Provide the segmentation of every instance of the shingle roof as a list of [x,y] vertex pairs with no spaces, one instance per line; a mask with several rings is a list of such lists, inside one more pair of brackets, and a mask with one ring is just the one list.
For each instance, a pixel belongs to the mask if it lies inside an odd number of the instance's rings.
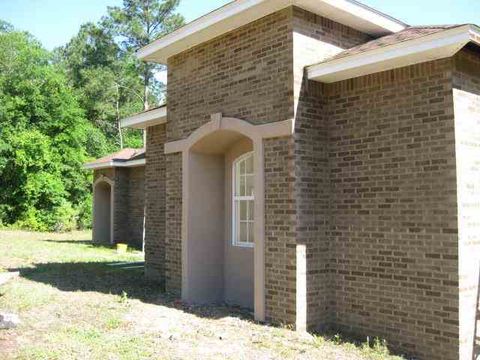
[[436,26],[425,26],[409,27],[399,32],[379,38],[355,47],[351,48],[321,62],[324,63],[343,58],[374,50],[419,38],[455,28],[460,27],[465,25],[440,25]]
[[145,148],[139,149],[126,148],[120,151],[106,156],[89,163],[89,165],[100,164],[106,163],[112,161],[120,162],[124,162],[143,159],[145,158]]

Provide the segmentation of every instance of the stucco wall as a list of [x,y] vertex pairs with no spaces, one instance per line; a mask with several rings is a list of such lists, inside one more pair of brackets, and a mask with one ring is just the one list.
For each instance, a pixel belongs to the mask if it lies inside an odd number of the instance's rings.
[[232,230],[232,187],[233,187],[232,170],[234,161],[244,154],[253,151],[253,144],[247,139],[237,141],[225,155],[224,163],[225,192],[225,201],[224,220],[225,218],[224,251],[225,260],[224,263],[224,298],[227,303],[242,306],[248,308],[253,309],[254,289],[254,249],[250,247],[241,247],[233,245]]
[[455,128],[453,112],[452,77],[453,64],[450,58],[349,80],[326,86],[325,92],[328,99],[328,144],[330,175],[330,242],[333,250],[331,270],[334,277],[334,310],[333,324],[340,329],[387,339],[390,344],[426,359],[454,359],[458,357],[458,254],[455,149]]
[[202,303],[220,302],[224,300],[224,247],[225,235],[223,218],[225,211],[225,195],[224,156],[220,154],[211,154],[197,153],[192,151],[189,156],[189,175],[187,195],[189,199],[188,214],[188,240],[184,246],[187,256],[181,258],[187,260],[184,265],[185,273],[184,281],[189,281],[184,287],[183,299],[189,302]]
[[[98,179],[102,177],[108,179],[108,181],[115,182],[115,168],[105,169],[95,170],[93,178],[93,187]],[[98,225],[102,226],[100,227],[109,226],[110,228],[110,219],[108,219],[104,216],[101,216],[102,220],[98,217],[95,221],[95,202],[96,200],[94,195],[93,200],[92,209],[93,213],[92,226],[94,228]],[[99,244],[106,245],[110,245],[110,238],[107,239],[105,236],[97,237],[97,231],[93,228],[93,241]],[[100,225],[98,222],[102,221],[103,222],[108,220],[109,223]],[[114,191],[115,190],[111,189],[110,196],[114,195]],[[114,230],[113,238],[115,239],[115,228]],[[107,211],[114,211],[114,209],[111,209]],[[95,189],[93,189],[93,193],[95,194]],[[103,212],[104,209],[100,211]]]

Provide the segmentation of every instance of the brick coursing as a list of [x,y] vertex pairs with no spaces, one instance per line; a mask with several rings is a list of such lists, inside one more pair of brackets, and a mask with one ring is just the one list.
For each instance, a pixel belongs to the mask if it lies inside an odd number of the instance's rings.
[[458,352],[458,255],[455,150],[455,135],[452,88],[452,59],[446,59],[380,73],[325,86],[325,95],[328,100],[328,136],[330,179],[330,237],[332,265],[334,280],[333,325],[343,330],[385,338],[393,345],[423,358],[454,359]]
[[113,191],[114,201],[114,232],[113,237],[114,243],[125,243],[134,248],[141,249],[143,241],[144,201],[145,196],[144,185],[145,176],[144,171],[144,167],[136,168],[113,168],[97,170],[94,173],[94,183],[99,177],[103,176],[113,181],[114,185]]
[[480,303],[479,289],[480,277],[480,228],[478,219],[480,208],[480,58],[480,51],[468,48],[458,54],[455,58],[453,81],[456,141],[457,183],[458,211],[459,269],[459,295],[460,359],[476,359],[480,354],[480,332],[478,324],[480,317],[479,307]]
[[296,201],[296,220],[295,233],[297,244],[304,247],[306,252],[306,280],[304,294],[305,295],[306,328],[319,328],[327,326],[331,316],[332,288],[330,272],[330,250],[331,246],[328,236],[329,196],[328,135],[328,124],[326,114],[326,104],[320,92],[321,84],[310,84],[308,92],[302,91],[300,95],[297,110],[295,128],[295,176],[294,197]]
[[[454,114],[454,87],[478,92],[478,79],[465,69],[466,59],[459,65],[449,58],[326,85],[305,81],[304,67],[339,51],[370,40],[367,35],[294,7],[290,7],[175,56],[169,59],[168,121],[161,137],[149,131],[146,175],[147,201],[147,235],[149,230],[148,208],[155,207],[161,216],[152,214],[150,219],[156,235],[147,237],[147,244],[152,241],[152,251],[146,265],[166,280],[166,290],[180,294],[182,282],[182,157],[180,153],[163,156],[163,143],[185,138],[210,119],[211,114],[218,113],[260,124],[295,118],[295,134],[291,137],[264,140],[265,182],[265,262],[267,319],[275,322],[295,324],[300,328],[331,327],[354,333],[385,338],[395,347],[423,358],[457,359],[459,348],[473,332],[459,330],[459,317],[465,300],[475,295],[478,275],[461,274],[467,288],[459,290],[459,250],[478,245],[462,241],[462,230],[476,232],[473,222],[459,222],[457,211],[469,218],[474,210],[470,203],[457,205],[457,192],[476,196],[469,179],[476,179],[476,162],[468,163],[466,174],[458,184],[458,144],[468,147],[477,139],[475,134],[462,133],[462,138],[455,139],[458,120]],[[478,113],[477,97],[460,95],[469,99],[471,112]],[[476,304],[465,303],[467,321],[471,321]],[[159,160],[157,170],[149,173],[149,159]],[[163,182],[164,190],[158,199],[150,198]],[[164,213],[158,210],[162,195],[164,199]],[[158,178],[162,165],[165,172],[164,180]]]
[[166,163],[165,159],[164,148],[166,133],[165,125],[158,125],[147,129],[146,157],[145,176],[145,204],[146,208],[145,229],[145,260],[146,264],[145,271],[148,278],[160,282],[164,282],[165,276],[165,229],[166,225],[165,220],[166,183]]
[[142,249],[143,243],[144,225],[145,203],[145,166],[130,168],[128,170],[128,236],[127,241],[129,245],[138,249]]
[[264,140],[265,172],[265,273],[266,299],[266,314],[267,320],[289,324],[295,324],[296,318],[296,252],[295,231],[296,209],[293,186],[294,182],[294,146],[293,139],[288,137]]
[[[244,119],[254,124],[282,121],[293,117],[293,76],[292,8],[287,8],[173,57],[168,60],[168,92],[167,96],[168,108],[167,142],[185,138],[202,125],[210,121],[212,113],[222,113],[226,116]],[[166,278],[167,290],[179,293],[181,289],[181,277],[182,159],[180,154],[167,155],[166,253]],[[271,318],[280,322],[291,322],[295,304],[286,302],[281,298],[285,292],[294,297],[295,278],[290,273],[281,275],[288,277],[290,287],[286,289],[279,289],[273,302],[282,302],[287,306],[283,308],[279,305],[270,311]],[[283,263],[284,271],[295,270]]]
[[294,6],[292,20],[293,28],[295,119],[295,176],[296,224],[295,233],[297,245],[305,247],[306,257],[305,282],[306,289],[297,289],[305,298],[301,302],[305,304],[303,308],[297,309],[304,312],[307,328],[322,328],[328,326],[331,316],[330,308],[333,300],[329,258],[330,254],[330,243],[327,236],[329,195],[328,140],[328,125],[326,115],[326,101],[321,92],[321,85],[313,82],[309,84],[305,81],[304,70],[305,66],[317,63],[341,51],[371,40],[368,35]]
[[168,92],[167,96],[168,108],[167,140],[172,141],[188,137],[197,128],[210,121],[211,114],[222,112],[226,116],[245,119],[254,124],[259,124],[285,120],[293,117],[293,81],[292,66],[293,62],[292,41],[291,8],[287,8],[238,29],[218,38],[214,39],[168,59]]
[[[169,69],[167,142],[185,138],[210,119],[211,114],[220,112],[227,116],[244,119],[254,124],[282,121],[294,117],[298,109],[299,90],[294,88],[302,79],[304,66],[349,47],[370,40],[368,36],[352,29],[295,7],[290,7],[170,58],[168,62]],[[304,181],[296,181],[294,167],[290,170],[294,173],[284,179],[291,190],[298,186],[302,202],[296,210],[291,208],[295,204],[283,203],[287,208],[278,210],[280,205],[267,202],[265,211],[282,211],[294,218],[292,225],[305,230],[298,241],[307,246],[307,258],[319,252],[324,253],[324,246],[310,245],[324,229],[318,224],[324,222],[312,208],[320,201],[324,189],[316,185],[319,194],[310,189],[323,172],[306,168],[301,161],[297,161],[297,170]],[[273,283],[267,291],[267,314],[272,321],[287,323],[295,322],[296,302],[285,300],[297,296],[296,271],[296,242],[295,233],[292,229],[276,240],[275,247],[286,249],[294,256],[279,258],[268,257],[266,269],[283,268],[281,276],[288,280],[276,280],[280,285]],[[166,242],[172,249],[172,265],[169,276],[175,284],[171,287],[178,290],[181,277],[181,250],[172,246],[181,240],[181,209],[167,204],[167,228],[171,227],[171,232],[167,229]],[[327,300],[319,302],[317,295],[324,297],[330,288],[327,283],[316,287],[316,278],[324,276],[326,265],[322,264],[308,268],[308,307],[306,311],[312,324],[325,312]],[[309,141],[308,149],[298,149],[296,156],[314,159],[311,151],[318,152],[316,133],[297,137],[297,141]],[[171,185],[175,187],[172,204],[181,200],[177,167],[170,169],[167,163],[167,176],[176,179]],[[298,130],[306,134],[313,127],[308,123],[312,116],[300,111]],[[268,206],[275,206],[274,210],[269,210]],[[274,164],[265,156],[266,162]],[[172,162],[179,167],[178,161]],[[290,150],[295,152],[295,145]]]
[[182,154],[177,153],[166,155],[166,225],[165,248],[166,257],[165,262],[165,272],[166,290],[176,294],[181,294],[182,268],[182,262],[181,258],[182,250]]
[[129,177],[128,169],[124,168],[115,168],[114,175],[114,181],[115,185],[114,188],[114,227],[113,226],[114,235],[113,239],[115,243],[128,243],[129,230],[128,209]]

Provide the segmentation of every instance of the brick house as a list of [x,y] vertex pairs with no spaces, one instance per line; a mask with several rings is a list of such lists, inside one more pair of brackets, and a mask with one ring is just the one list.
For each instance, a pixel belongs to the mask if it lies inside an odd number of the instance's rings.
[[[292,324],[299,330],[330,328],[387,339],[392,346],[423,359],[471,359],[480,350],[475,346],[480,255],[480,29],[473,25],[412,27],[352,0],[236,0],[138,51],[139,59],[168,65],[167,106],[124,119],[123,126],[147,129],[144,176],[145,221],[146,275],[189,302],[224,301],[253,308],[256,320]],[[125,168],[96,170],[97,176],[109,176],[117,193]],[[116,219],[111,241],[123,236]],[[128,224],[131,213],[123,210],[121,224]]]
[[145,193],[145,149],[124,149],[116,153],[86,164],[84,168],[94,170],[93,197],[93,242],[101,244],[126,243],[135,248],[142,248],[144,237]]

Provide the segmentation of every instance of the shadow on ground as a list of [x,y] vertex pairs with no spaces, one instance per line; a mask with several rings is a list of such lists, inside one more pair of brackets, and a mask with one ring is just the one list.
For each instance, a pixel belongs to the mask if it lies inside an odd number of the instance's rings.
[[[50,239],[46,240],[40,240],[49,243],[67,244],[80,245],[89,245],[90,247],[97,248],[101,248],[110,249],[114,248],[114,245],[108,244],[100,244],[96,243],[91,240],[55,240]],[[129,250],[133,250],[140,251],[142,250],[142,245],[140,244],[129,244],[128,246]]]
[[75,244],[90,245],[96,247],[105,247],[103,246],[97,245],[91,240],[43,240],[41,241],[48,242],[63,244]]
[[175,308],[199,316],[214,319],[218,319],[230,316],[237,317],[246,320],[252,320],[252,314],[247,310],[222,304],[198,306],[192,306],[181,302],[176,296],[164,292],[162,284],[150,281],[144,276],[144,262],[79,262],[77,263],[39,263],[30,268],[10,269],[10,271],[20,271],[20,277],[33,281],[50,285],[62,291],[71,292],[95,292],[123,296],[127,295],[129,299],[136,299],[146,303]]

